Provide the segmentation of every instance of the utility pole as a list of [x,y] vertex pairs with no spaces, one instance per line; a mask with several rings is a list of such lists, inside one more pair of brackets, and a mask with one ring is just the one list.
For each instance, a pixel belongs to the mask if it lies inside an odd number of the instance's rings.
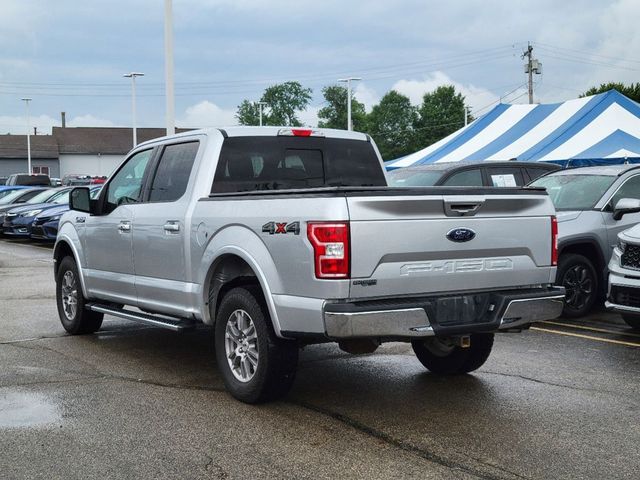
[[31,128],[30,124],[29,103],[33,98],[21,98],[21,100],[25,102],[26,108],[26,116],[27,138],[27,151],[28,173],[30,174],[32,173],[31,160],[30,133]]
[[174,86],[174,73],[173,50],[173,27],[172,0],[165,0],[164,5],[164,39],[165,61],[165,84],[166,106],[166,131],[167,135],[173,135],[175,132],[175,109]]
[[463,102],[464,123],[465,128],[466,127],[468,123],[468,111],[466,105],[465,106]]
[[144,73],[136,72],[131,72],[122,76],[126,78],[131,78],[132,86],[132,119],[133,141],[133,147],[135,148],[137,144],[137,138],[136,115],[136,94],[135,81],[136,77],[140,76],[144,76]]
[[262,127],[263,125],[263,107],[267,105],[267,102],[264,102],[260,101],[255,103],[259,106],[259,126]]
[[352,132],[353,128],[351,114],[351,110],[352,110],[351,106],[352,102],[351,95],[351,81],[359,81],[363,79],[356,77],[348,77],[350,78],[338,79],[338,82],[343,82],[347,83],[347,130]]
[[533,47],[529,41],[528,45],[527,50],[523,53],[521,58],[523,59],[527,56],[527,62],[525,65],[525,71],[528,75],[528,90],[529,104],[533,104],[533,74],[542,74],[542,63],[537,60],[533,58],[532,51],[533,53]]

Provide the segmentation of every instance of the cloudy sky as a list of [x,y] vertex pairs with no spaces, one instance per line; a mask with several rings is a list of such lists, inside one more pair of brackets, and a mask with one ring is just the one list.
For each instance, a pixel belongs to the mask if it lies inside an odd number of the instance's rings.
[[[423,93],[443,84],[453,84],[464,93],[476,117],[498,102],[526,102],[522,53],[528,41],[534,44],[534,54],[543,64],[544,74],[536,77],[536,101],[551,102],[574,98],[590,86],[609,81],[640,81],[640,2],[636,0],[541,0],[533,1],[473,0],[443,1],[421,0],[370,1],[362,0],[324,0],[313,2],[286,0],[173,0],[177,125],[187,127],[235,124],[234,111],[243,99],[257,100],[267,85],[294,79],[315,90],[312,106],[302,117],[311,126],[317,121],[316,113],[323,104],[320,89],[345,75],[361,76],[355,95],[369,108],[388,90],[397,89],[418,104]],[[71,126],[127,126],[131,125],[130,80],[121,77],[124,72],[138,71],[146,73],[138,82],[138,125],[143,126],[164,126],[163,0],[1,0],[0,5],[0,132],[25,133],[23,96],[30,96],[33,122],[43,134],[60,123],[60,111],[66,111]]]

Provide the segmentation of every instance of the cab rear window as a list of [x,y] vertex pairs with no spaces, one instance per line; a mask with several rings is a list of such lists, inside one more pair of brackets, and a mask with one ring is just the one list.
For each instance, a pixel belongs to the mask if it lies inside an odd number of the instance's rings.
[[223,145],[211,192],[216,193],[246,192],[253,191],[314,188],[338,186],[386,186],[386,180],[379,161],[371,143],[364,141],[315,137],[311,138],[281,137],[234,137],[226,139]]

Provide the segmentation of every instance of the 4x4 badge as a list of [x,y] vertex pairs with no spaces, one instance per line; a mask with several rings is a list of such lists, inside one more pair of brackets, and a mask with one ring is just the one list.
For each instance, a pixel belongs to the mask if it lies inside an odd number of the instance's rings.
[[262,226],[262,232],[271,234],[269,235],[278,234],[283,234],[292,233],[296,235],[300,235],[300,222],[298,221],[289,223],[283,222],[276,222],[272,221],[267,223]]

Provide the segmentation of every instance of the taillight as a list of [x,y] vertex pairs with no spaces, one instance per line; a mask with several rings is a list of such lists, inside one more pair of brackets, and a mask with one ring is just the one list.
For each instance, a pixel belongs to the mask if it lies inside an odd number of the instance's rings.
[[556,216],[551,216],[551,266],[557,266],[558,260],[558,224]]
[[321,279],[332,279],[349,278],[350,274],[350,266],[349,251],[350,247],[349,236],[349,226],[348,222],[309,222],[307,229],[307,236],[314,250],[315,277]]

